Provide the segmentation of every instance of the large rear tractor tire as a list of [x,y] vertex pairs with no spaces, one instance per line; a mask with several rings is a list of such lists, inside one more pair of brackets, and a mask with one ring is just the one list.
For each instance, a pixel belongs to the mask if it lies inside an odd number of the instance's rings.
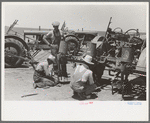
[[68,46],[68,50],[69,54],[76,55],[77,55],[77,54],[79,51],[79,42],[77,38],[72,36],[69,36],[65,38],[66,43],[67,41]]
[[22,43],[15,39],[14,38],[6,37],[5,40],[5,67],[16,67],[20,66],[23,62],[24,61],[20,58],[14,56],[23,56],[21,57],[25,56],[25,48]]

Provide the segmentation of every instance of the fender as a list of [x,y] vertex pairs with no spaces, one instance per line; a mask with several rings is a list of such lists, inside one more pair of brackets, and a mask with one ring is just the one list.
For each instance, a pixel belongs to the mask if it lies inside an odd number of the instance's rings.
[[64,37],[65,38],[70,36],[74,37],[79,41],[78,37],[73,34],[69,34]]
[[80,42],[79,38],[73,34],[69,34],[65,36],[64,39],[70,36],[75,37],[77,40],[78,41],[74,43],[78,44],[76,45],[79,46]]
[[5,38],[13,38],[17,40],[22,43],[26,50],[29,51],[29,48],[25,41],[21,38],[15,35],[5,35]]

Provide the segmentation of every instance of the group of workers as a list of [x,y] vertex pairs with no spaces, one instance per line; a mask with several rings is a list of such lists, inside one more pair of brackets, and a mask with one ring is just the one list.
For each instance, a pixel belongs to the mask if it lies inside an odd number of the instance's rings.
[[[59,47],[61,39],[62,32],[59,29],[59,22],[56,21],[52,23],[54,30],[51,31],[43,37],[43,41],[49,46],[51,47],[51,53],[49,57],[43,62],[37,64],[33,77],[34,83],[33,81],[33,86],[35,89],[38,88],[42,88],[48,86],[54,86],[58,84],[59,82],[54,79],[50,74],[49,67],[51,65],[53,65],[53,69],[57,69],[58,71],[58,66],[57,66],[59,54]],[[74,95],[76,95],[83,99],[89,98],[94,91],[95,91],[97,87],[93,79],[93,73],[91,69],[90,71],[91,66],[95,64],[92,61],[92,57],[89,55],[85,55],[83,59],[82,57],[83,63],[81,64],[76,66],[76,68],[73,75],[72,76],[70,84],[71,89],[72,88]],[[64,71],[63,72],[63,76],[67,77],[66,66],[66,64],[63,64],[62,67]]]

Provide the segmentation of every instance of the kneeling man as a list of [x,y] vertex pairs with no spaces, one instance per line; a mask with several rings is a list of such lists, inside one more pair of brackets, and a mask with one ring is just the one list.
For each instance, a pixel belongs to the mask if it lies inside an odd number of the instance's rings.
[[74,73],[72,77],[71,84],[71,88],[73,89],[74,93],[74,94],[78,94],[80,98],[84,99],[86,98],[90,98],[92,92],[95,91],[96,87],[96,85],[94,83],[92,72],[89,68],[89,66],[95,64],[90,61],[92,61],[92,57],[88,55],[86,55],[83,59],[84,63],[81,63],[83,64],[77,66]]
[[36,87],[42,88],[48,86],[53,86],[57,83],[55,83],[53,78],[51,76],[49,70],[49,65],[54,64],[55,62],[55,57],[52,55],[50,55],[47,59],[47,60],[38,64],[35,70],[33,77],[34,82],[33,85],[34,89],[38,88]]

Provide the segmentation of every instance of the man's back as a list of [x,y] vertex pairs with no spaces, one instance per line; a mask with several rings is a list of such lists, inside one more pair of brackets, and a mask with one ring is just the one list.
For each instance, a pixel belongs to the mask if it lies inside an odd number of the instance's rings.
[[78,65],[73,75],[72,79],[72,83],[78,81],[79,81],[80,78],[80,81],[84,82],[84,83],[88,81],[90,83],[88,84],[93,84],[94,83],[92,75],[92,71],[87,68],[87,66],[83,65]]

